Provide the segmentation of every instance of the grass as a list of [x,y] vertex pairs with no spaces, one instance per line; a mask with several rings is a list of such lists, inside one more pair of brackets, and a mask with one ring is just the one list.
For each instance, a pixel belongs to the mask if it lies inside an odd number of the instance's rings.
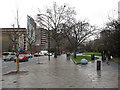
[[[75,59],[73,55],[71,56],[73,60],[74,60],[78,63],[80,63],[81,59],[85,58],[86,60],[87,58],[88,62],[90,61],[94,61],[90,59],[92,58],[89,56],[76,56],[76,57]],[[95,60],[99,58],[95,57]]]
[[112,60],[112,61],[120,64],[120,57],[114,57]]
[[87,55],[95,54],[93,55],[97,56],[101,56],[101,53],[97,52],[85,52],[82,54]]

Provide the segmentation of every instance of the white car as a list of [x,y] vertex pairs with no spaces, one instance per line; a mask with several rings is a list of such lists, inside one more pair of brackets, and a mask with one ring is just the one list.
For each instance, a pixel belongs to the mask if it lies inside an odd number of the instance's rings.
[[41,52],[40,50],[40,55],[48,55],[48,51],[46,50],[42,50]]
[[3,52],[2,57],[3,60],[6,61],[11,61],[15,59],[13,58],[17,55],[13,52]]
[[35,53],[34,56],[36,57],[40,56],[40,53]]

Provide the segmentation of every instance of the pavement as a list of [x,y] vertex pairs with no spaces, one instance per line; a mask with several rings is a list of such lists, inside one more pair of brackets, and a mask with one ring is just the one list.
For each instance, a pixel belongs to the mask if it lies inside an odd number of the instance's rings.
[[104,62],[102,62],[102,69],[101,71],[97,71],[96,68],[96,61],[94,62],[90,62],[86,65],[77,64],[79,65],[74,64],[72,60],[67,60],[66,55],[57,56],[59,57],[55,59],[52,55],[50,62],[46,56],[44,59],[45,60],[40,60],[40,64],[35,63],[35,64],[22,68],[20,68],[21,72],[22,73],[14,74],[16,73],[10,74],[2,75],[2,81],[1,79],[2,84],[2,88],[118,88],[118,64],[113,62],[110,62],[110,65],[108,65]]

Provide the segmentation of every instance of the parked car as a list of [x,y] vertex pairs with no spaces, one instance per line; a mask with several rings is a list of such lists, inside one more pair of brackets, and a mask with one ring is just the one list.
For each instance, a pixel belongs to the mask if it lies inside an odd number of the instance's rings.
[[34,56],[36,57],[40,56],[40,53],[35,53]]
[[[19,63],[21,61],[25,61],[23,62],[28,61],[29,58],[30,57],[24,54],[20,54],[18,58],[19,58]],[[16,63],[16,58],[18,57],[15,57],[14,60]]]
[[40,56],[44,56],[44,53],[40,52],[39,54]]
[[61,52],[57,52],[57,55],[61,55]]
[[44,55],[48,55],[48,51],[47,50],[43,50],[39,52],[41,53],[39,54]]
[[10,61],[14,60],[14,58],[16,54],[13,52],[3,52],[2,55],[2,59],[5,61]]
[[30,57],[28,58],[32,58],[33,57],[32,54],[25,54]]

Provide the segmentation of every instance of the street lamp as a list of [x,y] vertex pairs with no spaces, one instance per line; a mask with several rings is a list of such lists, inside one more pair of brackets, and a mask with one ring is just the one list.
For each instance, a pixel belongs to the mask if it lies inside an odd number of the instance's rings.
[[[50,62],[50,35],[49,24],[48,27],[48,59]],[[49,17],[48,19],[48,24],[49,22]]]

